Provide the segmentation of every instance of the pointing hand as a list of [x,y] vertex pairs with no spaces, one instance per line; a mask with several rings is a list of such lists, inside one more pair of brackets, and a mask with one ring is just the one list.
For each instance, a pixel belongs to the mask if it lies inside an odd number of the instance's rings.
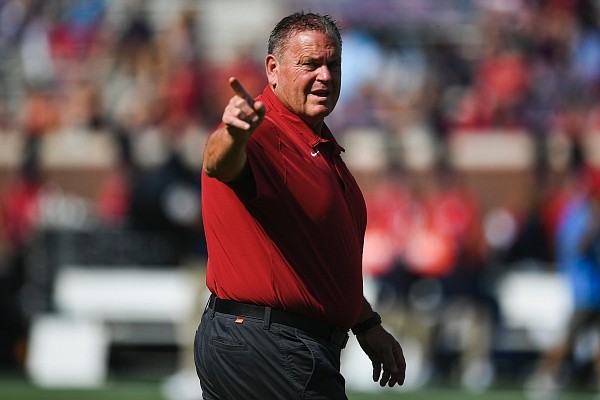
[[225,109],[222,117],[222,121],[228,131],[232,136],[241,135],[250,135],[260,124],[264,118],[265,112],[265,105],[261,102],[255,102],[253,98],[248,94],[237,78],[231,77],[229,80],[229,84],[234,93]]

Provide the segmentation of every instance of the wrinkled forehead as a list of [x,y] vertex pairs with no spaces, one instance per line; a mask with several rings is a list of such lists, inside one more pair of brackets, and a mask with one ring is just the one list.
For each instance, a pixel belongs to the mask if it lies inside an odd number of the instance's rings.
[[336,36],[332,33],[314,30],[299,30],[291,34],[282,50],[284,52],[295,52],[303,50],[308,50],[312,49],[322,51],[324,50],[331,51],[336,55],[341,56],[341,45]]

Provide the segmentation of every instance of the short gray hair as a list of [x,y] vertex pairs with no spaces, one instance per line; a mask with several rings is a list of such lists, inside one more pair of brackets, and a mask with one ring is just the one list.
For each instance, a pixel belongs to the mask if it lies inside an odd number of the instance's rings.
[[329,15],[322,15],[317,13],[300,11],[292,14],[282,19],[275,27],[270,34],[268,42],[268,54],[279,56],[286,45],[288,40],[293,33],[297,33],[305,31],[315,31],[330,34],[337,38],[341,51],[342,39],[337,24]]

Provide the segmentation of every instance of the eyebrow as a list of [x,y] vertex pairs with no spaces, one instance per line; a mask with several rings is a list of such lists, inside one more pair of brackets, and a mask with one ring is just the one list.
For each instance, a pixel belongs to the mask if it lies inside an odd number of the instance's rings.
[[[327,57],[320,56],[306,55],[302,55],[299,59],[300,64],[301,63],[307,61],[321,61],[325,59]],[[327,63],[327,64],[336,63],[341,63],[342,58],[341,56],[337,56],[337,57],[330,58]]]

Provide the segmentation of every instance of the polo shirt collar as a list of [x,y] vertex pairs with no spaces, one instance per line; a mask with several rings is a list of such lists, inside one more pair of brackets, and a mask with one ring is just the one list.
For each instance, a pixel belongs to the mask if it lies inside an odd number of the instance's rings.
[[337,141],[326,124],[323,122],[322,132],[322,136],[317,135],[301,118],[287,109],[275,94],[268,84],[262,93],[262,97],[267,107],[267,112],[276,112],[284,123],[291,129],[305,142],[313,149],[323,143],[329,144],[332,148],[332,153],[336,155],[346,150],[337,142]]

